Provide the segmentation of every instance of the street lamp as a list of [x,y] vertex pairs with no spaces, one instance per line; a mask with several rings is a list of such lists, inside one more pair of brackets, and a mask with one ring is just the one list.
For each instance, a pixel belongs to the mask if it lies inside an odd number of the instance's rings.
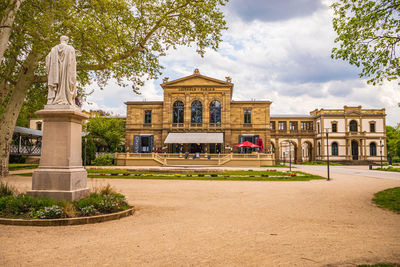
[[291,152],[291,142],[289,139],[289,157],[290,163],[289,168],[290,166],[290,173],[291,171],[291,155],[292,157]]
[[330,172],[329,157],[329,142],[328,140],[329,136],[328,134],[329,130],[328,128],[324,129],[326,130],[326,137],[327,153],[327,181],[330,181]]
[[382,139],[380,136],[380,157],[381,165],[381,169],[383,169],[382,153]]

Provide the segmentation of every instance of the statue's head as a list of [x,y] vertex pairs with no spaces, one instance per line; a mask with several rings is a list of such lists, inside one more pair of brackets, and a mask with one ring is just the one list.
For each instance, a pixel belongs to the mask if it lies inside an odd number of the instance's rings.
[[63,35],[63,36],[60,37],[60,43],[68,44],[69,38],[69,37]]

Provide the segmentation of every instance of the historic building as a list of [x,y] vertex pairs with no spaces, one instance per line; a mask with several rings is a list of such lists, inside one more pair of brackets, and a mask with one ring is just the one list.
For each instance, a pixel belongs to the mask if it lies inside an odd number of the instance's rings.
[[[126,151],[132,153],[148,153],[152,152],[175,153],[227,154],[232,153],[248,153],[258,149],[246,149],[234,147],[236,144],[248,141],[262,146],[261,153],[274,154],[276,160],[291,160],[297,161],[326,160],[326,153],[329,152],[330,159],[339,161],[348,160],[378,160],[382,149],[382,154],[386,159],[385,138],[385,109],[363,109],[359,106],[340,109],[326,109],[314,110],[308,115],[270,115],[270,109],[271,101],[232,101],[232,95],[234,86],[229,77],[224,81],[201,75],[197,68],[192,75],[171,81],[166,77],[161,85],[164,91],[164,101],[134,101],[126,102],[127,107],[126,130]],[[326,142],[326,134],[328,130],[328,146]]]

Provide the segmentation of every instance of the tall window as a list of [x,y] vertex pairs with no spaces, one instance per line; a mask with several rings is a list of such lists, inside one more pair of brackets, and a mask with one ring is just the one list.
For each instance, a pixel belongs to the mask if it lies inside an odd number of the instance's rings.
[[175,101],[173,105],[173,123],[184,123],[184,106],[183,102],[179,101]]
[[249,109],[245,109],[244,112],[244,123],[247,124],[251,124],[251,110]]
[[275,131],[276,130],[276,126],[275,121],[271,121],[270,123],[270,127],[272,131]]
[[298,130],[298,126],[297,122],[293,121],[290,121],[289,125],[290,129],[290,131],[297,131]]
[[370,156],[376,156],[376,143],[372,142],[371,144],[370,142]]
[[219,101],[215,100],[210,103],[210,123],[221,123],[221,105]]
[[302,121],[301,124],[301,130],[304,131],[312,131],[313,129],[313,122],[307,121]]
[[191,122],[194,123],[202,123],[202,103],[200,101],[196,100],[192,102],[191,109]]
[[320,124],[321,123],[317,122],[317,133],[320,133]]
[[144,123],[147,124],[151,124],[151,110],[145,110],[144,115]]
[[332,152],[332,156],[337,156],[338,154],[338,144],[335,142],[332,143],[332,149],[331,147]]
[[355,132],[357,132],[357,122],[355,120],[351,120],[353,121],[350,121],[350,131]]
[[337,123],[332,123],[332,132],[336,133],[337,131]]
[[375,132],[375,123],[370,123],[370,132],[373,133]]
[[278,124],[278,130],[281,131],[286,131],[287,127],[287,125],[285,121],[279,121]]

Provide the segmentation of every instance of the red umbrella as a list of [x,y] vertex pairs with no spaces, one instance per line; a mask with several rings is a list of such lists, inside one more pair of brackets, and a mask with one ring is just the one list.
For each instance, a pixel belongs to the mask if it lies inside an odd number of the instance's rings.
[[248,141],[246,141],[244,142],[233,146],[238,147],[253,148],[258,147],[258,148],[261,146],[252,143]]
[[257,145],[259,145],[262,151],[264,149],[263,142],[264,141],[260,138],[258,138],[257,141]]

